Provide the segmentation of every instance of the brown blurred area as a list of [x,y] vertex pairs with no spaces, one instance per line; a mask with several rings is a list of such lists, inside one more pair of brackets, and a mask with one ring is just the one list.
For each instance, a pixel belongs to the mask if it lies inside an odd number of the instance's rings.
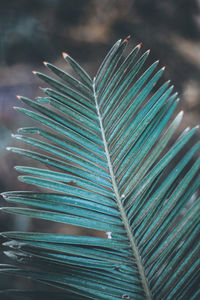
[[[200,105],[200,0],[79,0],[74,1],[68,0],[36,0],[32,1],[26,0],[0,0],[0,191],[31,189],[18,181],[16,172],[12,166],[30,164],[28,159],[12,154],[5,150],[6,146],[20,145],[10,137],[20,127],[32,125],[32,121],[13,110],[13,106],[21,106],[15,95],[17,94],[32,98],[42,94],[38,87],[45,85],[31,74],[33,69],[46,72],[42,61],[48,61],[66,70],[69,68],[62,58],[61,51],[67,52],[75,59],[93,76],[96,72],[100,63],[113,43],[118,39],[131,34],[132,38],[129,46],[129,50],[139,42],[143,43],[142,51],[152,49],[147,65],[158,59],[160,60],[160,67],[166,66],[163,80],[171,80],[179,94],[181,100],[177,111],[184,110],[185,114],[180,130],[197,125],[199,121]],[[51,223],[34,221],[26,218],[0,214],[0,231],[15,230],[28,230],[48,232],[52,231],[56,232],[72,234],[76,233],[83,234],[82,230],[70,226],[61,228],[58,224],[55,228]],[[0,288],[9,287],[9,283],[2,280],[0,284]],[[0,206],[7,205],[1,197]]]

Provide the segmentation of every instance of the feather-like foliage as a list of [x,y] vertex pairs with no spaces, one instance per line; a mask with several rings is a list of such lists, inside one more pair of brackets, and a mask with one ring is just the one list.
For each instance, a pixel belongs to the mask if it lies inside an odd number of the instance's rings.
[[199,174],[200,160],[198,153],[200,142],[189,148],[181,159],[171,163],[194,135],[198,128],[186,129],[169,148],[170,141],[182,119],[182,111],[173,119],[171,119],[178,102],[177,93],[173,93],[173,88],[168,80],[157,89],[155,87],[165,68],[157,69],[158,60],[141,73],[141,69],[149,54],[149,50],[139,57],[141,44],[137,45],[124,60],[124,54],[129,38],[115,42],[101,65],[93,81],[78,63],[64,52],[63,57],[71,66],[76,74],[77,78],[49,63],[44,63],[60,80],[55,79],[41,73],[33,72],[51,87],[44,88],[45,98],[40,97],[35,101],[19,96],[20,100],[31,108],[15,108],[44,126],[20,128],[14,137],[22,142],[32,146],[33,150],[10,147],[9,150],[45,164],[43,169],[33,167],[17,166],[16,170],[20,173],[19,180],[26,183],[43,188],[44,192],[17,191],[3,193],[4,198],[10,203],[23,205],[1,208],[6,212],[99,230],[107,232],[108,238],[87,236],[75,236],[45,233],[5,232],[1,234],[9,240],[3,244],[9,248],[5,253],[14,260],[14,265],[1,265],[0,272],[27,277],[56,287],[55,292],[2,291],[5,298],[11,295],[16,299],[49,299],[49,295],[60,299],[198,299],[197,285],[199,264],[198,259],[199,242],[198,237],[198,225],[199,200],[190,201],[200,185]]

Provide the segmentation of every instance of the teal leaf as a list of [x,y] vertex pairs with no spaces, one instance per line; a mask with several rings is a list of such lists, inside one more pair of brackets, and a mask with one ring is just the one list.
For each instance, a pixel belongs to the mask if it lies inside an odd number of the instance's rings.
[[[177,136],[177,132],[183,116],[182,111],[173,117],[179,101],[178,95],[168,81],[159,86],[159,80],[165,69],[158,67],[159,61],[145,67],[150,50],[140,55],[141,44],[136,45],[126,58],[125,53],[130,36],[125,39],[117,41],[106,56],[93,80],[73,58],[64,52],[64,58],[74,70],[74,76],[50,63],[43,63],[57,76],[57,80],[39,72],[33,72],[49,86],[43,89],[44,96],[34,101],[25,97],[17,97],[31,109],[15,108],[36,121],[39,126],[20,128],[13,137],[20,143],[19,147],[8,147],[12,152],[41,163],[41,167],[31,166],[16,166],[16,170],[20,173],[19,180],[27,184],[37,187],[40,191],[12,191],[1,194],[10,206],[1,208],[2,212],[24,215],[29,217],[103,231],[102,237],[61,235],[55,233],[3,232],[5,254],[13,261],[12,265],[0,265],[0,273],[25,277],[53,287],[51,291],[2,291],[0,295],[17,299],[50,299],[54,296],[58,299],[154,299],[158,300],[179,299],[198,299],[199,261],[199,209],[200,201],[198,197],[200,160],[199,155],[200,142],[191,143],[199,128],[186,129]],[[23,143],[32,149],[23,149]]]

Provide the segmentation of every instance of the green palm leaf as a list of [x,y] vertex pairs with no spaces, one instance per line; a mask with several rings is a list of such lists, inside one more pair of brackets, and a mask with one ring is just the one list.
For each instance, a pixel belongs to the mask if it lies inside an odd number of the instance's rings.
[[[53,88],[43,89],[46,96],[35,101],[22,97],[18,98],[35,111],[22,108],[15,108],[45,126],[41,128],[33,127],[21,128],[14,137],[31,146],[33,150],[10,147],[9,150],[45,164],[45,169],[17,166],[16,170],[23,174],[18,180],[51,191],[43,192],[30,192],[20,191],[3,193],[4,198],[10,203],[23,205],[20,207],[3,207],[2,211],[63,223],[75,225],[107,232],[108,238],[38,233],[12,232],[1,233],[9,240],[3,245],[9,248],[5,253],[17,263],[13,265],[1,265],[1,272],[27,277],[51,285],[62,290],[54,292],[58,299],[122,299],[187,299],[189,294],[191,300],[198,297],[197,285],[198,279],[198,225],[199,199],[193,202],[189,199],[196,193],[200,183],[198,172],[200,167],[200,160],[197,155],[200,145],[200,141],[188,149],[183,158],[175,163],[174,159],[195,134],[197,128],[187,129],[179,136],[170,148],[168,146],[181,121],[183,113],[181,111],[172,121],[171,119],[178,102],[177,93],[173,93],[173,88],[168,81],[156,90],[154,87],[165,69],[156,70],[158,62],[154,63],[141,74],[141,69],[149,54],[149,50],[137,58],[141,45],[136,46],[123,61],[124,52],[129,38],[114,44],[100,67],[94,80],[68,55],[64,53],[64,58],[78,75],[78,79],[50,64],[45,62],[46,66],[62,80],[60,81],[38,72],[33,72]],[[16,300],[20,297],[46,299],[50,292],[44,291],[37,297],[38,292],[14,291],[5,291],[4,296],[15,295]]]

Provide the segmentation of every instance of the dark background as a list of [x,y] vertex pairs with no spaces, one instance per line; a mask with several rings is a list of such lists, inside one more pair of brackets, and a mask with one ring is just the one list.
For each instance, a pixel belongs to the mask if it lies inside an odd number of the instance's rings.
[[[68,67],[61,55],[62,51],[68,52],[73,58],[77,59],[80,63],[90,74],[94,75],[106,52],[117,39],[132,35],[129,50],[139,42],[143,43],[142,51],[151,48],[151,56],[148,60],[149,64],[155,60],[160,59],[160,66],[166,65],[164,80],[171,79],[180,95],[181,100],[178,110],[184,109],[185,115],[180,130],[182,130],[187,126],[194,126],[199,123],[200,101],[200,88],[199,84],[200,70],[200,0],[194,0],[73,0],[36,0],[32,1],[26,0],[0,0],[0,191],[29,189],[16,180],[17,174],[13,169],[13,165],[22,165],[27,162],[22,158],[9,153],[5,150],[5,146],[17,144],[11,138],[11,133],[16,131],[17,127],[30,126],[30,121],[15,111],[11,107],[21,105],[14,95],[18,94],[33,98],[41,93],[37,87],[43,84],[30,72],[34,69],[45,72],[42,61],[46,60],[68,70]],[[57,231],[71,233],[78,232],[73,227],[61,228],[52,228],[51,223],[30,221],[26,218],[0,214],[0,231],[13,230],[26,230]],[[3,277],[0,283],[0,288],[9,288],[11,278]],[[5,201],[1,197],[0,206],[6,205]],[[19,280],[12,282],[14,286],[18,286]],[[5,262],[5,257],[0,259]]]

